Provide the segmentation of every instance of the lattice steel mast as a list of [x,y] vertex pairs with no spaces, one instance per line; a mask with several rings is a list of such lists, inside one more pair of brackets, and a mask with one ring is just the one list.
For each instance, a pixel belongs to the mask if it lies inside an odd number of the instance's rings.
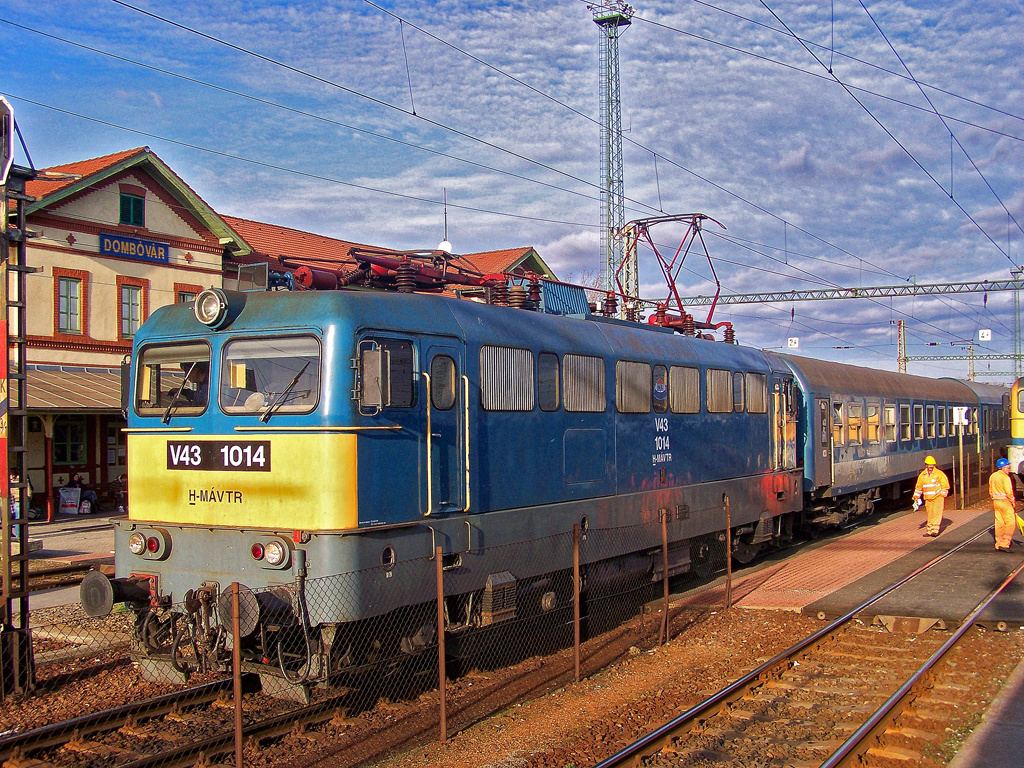
[[601,266],[602,286],[609,291],[618,291],[617,282],[621,285],[622,293],[635,297],[639,293],[636,257],[624,263],[623,240],[619,230],[625,225],[619,72],[618,39],[625,27],[630,26],[633,8],[619,0],[613,2],[591,5],[594,21],[601,29],[600,58],[601,79],[600,84],[601,116],[601,161],[600,165],[602,194],[601,225],[602,229]]

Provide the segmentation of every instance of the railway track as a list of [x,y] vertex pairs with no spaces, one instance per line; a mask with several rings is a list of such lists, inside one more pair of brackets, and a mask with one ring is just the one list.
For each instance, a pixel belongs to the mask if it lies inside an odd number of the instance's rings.
[[113,565],[102,565],[86,564],[84,565],[71,565],[34,569],[29,572],[29,592],[38,592],[58,588],[73,586],[80,584],[89,570],[96,568],[105,573],[113,574]]
[[969,632],[977,616],[1024,567],[1024,562],[979,604],[948,639],[936,633],[908,635],[871,632],[855,621],[858,613],[989,531],[985,531],[934,560],[670,721],[594,767],[617,768],[624,766],[717,766],[786,765],[795,768],[835,768],[853,766],[917,765],[928,747],[944,739],[949,711],[967,704],[966,688],[943,663]]

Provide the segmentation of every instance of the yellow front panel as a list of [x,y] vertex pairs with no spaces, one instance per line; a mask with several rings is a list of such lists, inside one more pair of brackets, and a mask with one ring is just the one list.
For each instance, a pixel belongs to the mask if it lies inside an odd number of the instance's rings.
[[[129,518],[133,520],[218,526],[307,530],[351,529],[357,527],[357,437],[352,434],[308,433],[296,434],[211,435],[192,438],[179,434],[130,434],[128,441],[130,496]],[[269,471],[244,471],[189,467],[189,456],[212,455],[227,457],[225,446],[243,467],[254,451],[245,452],[245,448],[269,441]]]

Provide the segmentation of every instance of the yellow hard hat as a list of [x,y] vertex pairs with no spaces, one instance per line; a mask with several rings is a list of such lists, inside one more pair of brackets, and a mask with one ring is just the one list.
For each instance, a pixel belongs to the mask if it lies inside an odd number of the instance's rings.
[[924,460],[925,465],[930,465],[934,466],[937,462],[933,456],[929,455]]

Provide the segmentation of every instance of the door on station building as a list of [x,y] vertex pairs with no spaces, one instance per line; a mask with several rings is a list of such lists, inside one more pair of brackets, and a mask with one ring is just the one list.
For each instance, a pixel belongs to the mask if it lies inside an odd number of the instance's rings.
[[830,400],[826,398],[816,398],[814,402],[814,448],[815,454],[813,476],[815,487],[819,487],[831,485],[833,468],[832,432],[831,409]]
[[465,510],[468,481],[466,474],[465,418],[464,357],[460,349],[454,346],[424,340],[424,363],[423,370],[427,394],[425,406],[424,442],[427,462],[426,514],[441,514]]

